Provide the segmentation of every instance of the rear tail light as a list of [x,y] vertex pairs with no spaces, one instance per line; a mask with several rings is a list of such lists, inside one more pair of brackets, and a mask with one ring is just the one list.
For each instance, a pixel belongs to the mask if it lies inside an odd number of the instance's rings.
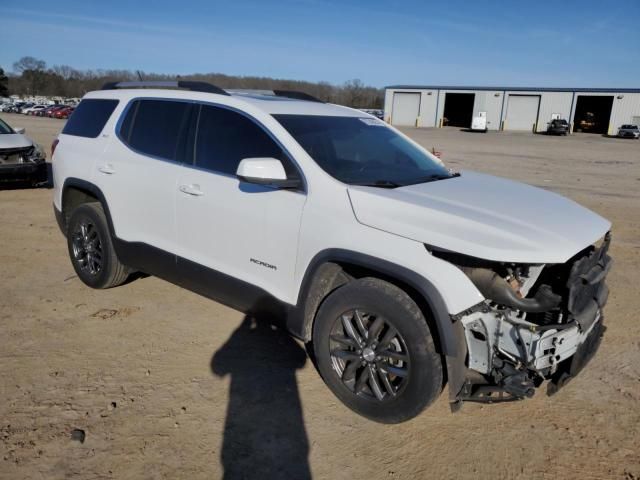
[[59,142],[59,139],[57,138],[52,142],[51,149],[51,158],[53,158],[54,153],[57,146]]

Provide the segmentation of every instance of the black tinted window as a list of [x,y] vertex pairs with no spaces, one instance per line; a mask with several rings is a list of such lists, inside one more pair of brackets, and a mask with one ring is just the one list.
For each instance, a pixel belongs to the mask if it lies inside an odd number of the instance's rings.
[[67,122],[62,132],[64,134],[92,138],[96,138],[100,133],[119,102],[118,100],[106,99],[86,99],[81,101]]
[[120,133],[122,140],[134,149],[141,153],[169,160],[184,161],[186,147],[189,141],[188,134],[190,115],[192,104],[185,102],[166,100],[137,100],[130,107],[121,127]]
[[235,175],[238,165],[242,159],[256,157],[270,157],[282,160],[288,175],[292,175],[290,165],[285,160],[283,151],[278,145],[264,130],[251,120],[236,112],[222,108],[202,105],[198,126],[198,132],[196,144],[196,166],[210,170]]

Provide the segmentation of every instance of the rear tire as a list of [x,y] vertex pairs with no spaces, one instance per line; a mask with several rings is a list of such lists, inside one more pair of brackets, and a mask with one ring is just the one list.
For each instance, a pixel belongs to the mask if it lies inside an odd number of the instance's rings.
[[313,346],[319,372],[329,388],[345,405],[360,415],[379,423],[399,423],[415,417],[434,401],[441,392],[443,377],[442,362],[436,351],[429,327],[420,309],[407,293],[394,285],[376,278],[364,278],[351,282],[335,291],[325,299],[316,317],[313,330]]
[[98,289],[104,289],[117,286],[125,282],[131,270],[120,262],[115,251],[104,211],[102,205],[98,202],[82,204],[74,210],[69,221],[67,229],[67,239],[69,255],[73,266],[79,278],[88,286]]

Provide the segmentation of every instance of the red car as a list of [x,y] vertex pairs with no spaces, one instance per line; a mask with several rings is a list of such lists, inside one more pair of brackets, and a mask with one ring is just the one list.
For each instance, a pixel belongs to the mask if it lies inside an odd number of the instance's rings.
[[66,106],[64,107],[59,109],[53,112],[52,117],[53,118],[63,119],[67,119],[72,114],[75,109],[75,107]]
[[67,106],[63,105],[54,105],[44,109],[45,110],[41,113],[41,117],[42,116],[53,118],[53,114],[57,111]]

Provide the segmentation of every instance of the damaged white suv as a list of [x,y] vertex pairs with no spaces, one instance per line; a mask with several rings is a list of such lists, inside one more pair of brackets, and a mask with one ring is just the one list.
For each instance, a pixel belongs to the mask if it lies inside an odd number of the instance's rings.
[[455,410],[465,401],[495,402],[528,398],[546,381],[551,394],[579,372],[597,349],[604,329],[602,310],[609,293],[604,281],[612,262],[608,255],[610,222],[559,195],[504,179],[471,172],[451,173],[439,159],[396,130],[362,111],[323,103],[297,92],[238,92],[196,82],[115,83],[86,95],[60,135],[53,155],[56,217],[67,239],[70,258],[79,277],[92,288],[107,288],[122,284],[133,271],[152,274],[282,326],[311,346],[319,372],[333,393],[354,411],[378,422],[394,423],[413,418],[437,398],[448,381],[450,403]]

